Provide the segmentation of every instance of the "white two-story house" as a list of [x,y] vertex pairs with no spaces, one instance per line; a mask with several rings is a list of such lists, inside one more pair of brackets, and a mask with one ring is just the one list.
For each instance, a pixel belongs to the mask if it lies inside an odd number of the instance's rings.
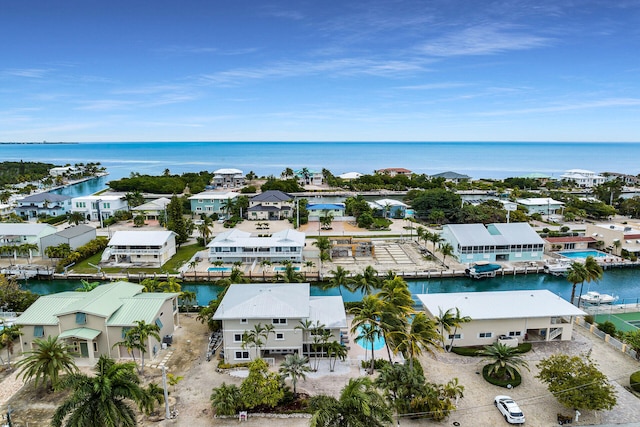
[[[231,284],[212,319],[222,321],[224,359],[226,363],[238,363],[256,359],[258,357],[272,357],[276,355],[296,353],[303,355],[310,352],[313,339],[312,333],[302,327],[306,320],[330,332],[329,342],[334,341],[340,342],[340,334],[347,326],[344,304],[341,296],[310,296],[310,285],[306,283],[270,284]],[[273,331],[267,334],[264,344],[258,348],[244,342],[243,336],[250,331],[268,325],[273,325]]]
[[24,218],[29,219],[37,218],[42,215],[47,216],[61,216],[66,214],[71,211],[72,203],[70,196],[60,195],[46,192],[31,195],[18,200],[15,210],[16,214]]
[[166,231],[116,231],[110,240],[107,247],[103,253],[101,262],[105,263],[110,262],[117,264],[139,264],[160,267],[170,259],[176,252],[176,233],[172,231]]
[[122,196],[114,195],[92,195],[88,196],[85,196],[73,198],[72,201],[71,211],[83,213],[86,219],[90,221],[100,221],[112,217],[116,211],[128,211],[128,206],[127,202]]
[[209,249],[209,262],[221,261],[229,263],[239,261],[245,262],[264,261],[278,262],[283,261],[302,262],[303,258],[302,252],[305,244],[305,233],[289,229],[274,233],[270,236],[266,237],[252,236],[251,233],[236,229],[232,229],[219,234],[207,245]]

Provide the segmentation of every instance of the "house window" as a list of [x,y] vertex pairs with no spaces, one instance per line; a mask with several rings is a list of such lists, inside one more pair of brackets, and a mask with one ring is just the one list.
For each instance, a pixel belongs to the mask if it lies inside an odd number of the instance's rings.
[[273,319],[272,324],[277,324],[286,325],[287,323],[287,319],[281,318],[277,318],[279,319]]
[[158,317],[155,321],[155,323],[161,330],[163,326],[163,325],[160,319]]
[[491,338],[492,336],[492,332],[483,332],[479,333],[479,338]]
[[275,335],[275,339],[278,340],[282,340],[286,339],[284,337],[284,333],[276,333]]
[[462,338],[462,334],[456,333],[458,334],[449,334],[448,339],[460,339]]
[[98,352],[98,346],[97,342],[93,342],[93,348],[94,352],[98,353],[96,352]]
[[76,313],[76,324],[80,324],[82,325],[86,324],[86,313],[82,313],[78,312],[80,313]]
[[248,319],[244,318],[246,319],[240,319],[240,323],[242,324],[246,324],[248,323]]
[[242,335],[244,334],[234,334],[234,341],[235,343],[242,342]]
[[510,331],[508,335],[512,337],[515,336],[521,336],[521,331]]
[[249,352],[247,351],[236,351],[235,354],[235,360],[249,360]]
[[44,326],[34,326],[34,337],[36,337],[40,338],[44,337]]

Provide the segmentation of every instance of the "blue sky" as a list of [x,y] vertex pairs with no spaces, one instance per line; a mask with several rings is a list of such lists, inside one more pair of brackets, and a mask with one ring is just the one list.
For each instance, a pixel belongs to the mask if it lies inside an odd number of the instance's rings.
[[640,141],[640,1],[506,0],[495,1],[421,0],[315,1],[77,0],[24,0],[0,2],[0,141],[325,141]]

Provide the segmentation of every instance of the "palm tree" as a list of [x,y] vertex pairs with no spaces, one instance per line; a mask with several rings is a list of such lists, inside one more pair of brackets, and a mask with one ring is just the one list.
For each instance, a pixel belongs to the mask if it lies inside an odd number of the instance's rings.
[[409,326],[407,321],[415,311],[413,307],[414,301],[408,288],[407,283],[400,277],[396,276],[392,279],[388,279],[384,281],[381,289],[376,295],[381,304],[381,312],[379,324],[384,336],[388,356],[390,363],[392,360],[392,347],[395,353],[396,341],[396,334],[401,332],[404,333]]
[[197,302],[197,296],[195,292],[191,291],[182,291],[180,295],[180,299],[182,300],[184,307],[185,305],[188,314],[189,311],[189,305],[193,305],[194,302]]
[[342,293],[341,286],[348,284],[348,271],[341,266],[337,266],[335,270],[329,271],[332,276],[328,281],[328,282],[321,285],[323,290],[338,288],[338,289],[342,297]]
[[70,426],[78,427],[102,425],[106,426],[132,427],[137,425],[136,414],[127,401],[132,401],[141,406],[148,402],[148,396],[144,388],[140,387],[140,380],[136,372],[134,363],[117,363],[106,355],[101,355],[94,369],[96,373],[92,377],[82,373],[74,373],[63,378],[59,383],[56,390],[71,390],[71,394],[56,410],[51,423],[52,427]]
[[490,366],[488,375],[497,378],[503,378],[507,376],[511,379],[515,379],[515,373],[518,372],[518,367],[523,367],[529,370],[528,364],[518,352],[517,347],[509,347],[501,343],[497,342],[492,345],[486,346],[478,354],[484,357],[483,361],[488,361]]
[[379,289],[380,285],[380,280],[378,277],[378,273],[373,267],[369,265],[365,269],[362,274],[359,274],[354,277],[349,286],[349,288],[352,292],[355,291],[359,291],[366,295],[371,294],[374,289]]
[[11,354],[13,354],[14,347],[14,343],[15,339],[22,335],[21,329],[21,325],[14,325],[10,326],[4,325],[3,329],[0,332],[0,343],[7,351],[7,360],[8,368],[11,369]]
[[382,337],[382,332],[378,325],[372,323],[368,323],[360,326],[357,331],[358,334],[355,340],[359,342],[363,341],[366,343],[370,343],[371,347],[371,358],[370,363],[369,374],[373,374],[375,369],[375,342]]
[[452,256],[454,252],[454,250],[453,246],[449,243],[443,243],[445,244],[441,244],[438,250],[442,253],[443,257],[443,265],[446,266],[446,260],[447,256]]
[[83,213],[78,211],[72,211],[67,214],[67,219],[70,224],[78,225],[80,222],[84,223],[86,219]]
[[141,355],[141,365],[140,374],[143,374],[144,367],[145,365],[144,356],[147,351],[148,345],[147,341],[149,337],[152,337],[159,341],[161,340],[159,333],[161,328],[156,324],[148,324],[143,320],[139,321],[135,321],[135,326],[125,332],[125,340],[114,344],[114,347],[121,345],[125,346],[129,352],[134,358],[135,362],[134,350],[136,349],[140,351]]
[[232,213],[235,206],[235,202],[233,198],[228,198],[227,200],[222,202],[221,207],[222,211],[226,213],[227,218],[226,219],[230,218]]
[[234,266],[229,276],[229,279],[231,283],[246,283],[246,278],[244,277],[244,273],[238,267]]
[[295,267],[290,263],[289,263],[285,265],[284,278],[285,282],[290,283],[300,283],[304,281],[304,277],[302,273],[296,271]]
[[[603,278],[603,269],[592,255],[588,255],[585,260],[584,267],[586,271],[586,282],[597,281]],[[581,286],[580,295],[582,294],[582,284]],[[578,301],[578,308],[580,304],[580,298]]]
[[58,384],[60,371],[69,374],[79,371],[74,360],[71,349],[65,342],[59,341],[57,337],[48,336],[46,339],[34,339],[34,350],[25,353],[26,357],[20,360],[16,363],[16,367],[20,369],[18,375],[23,377],[23,381],[27,382],[35,378],[34,388],[37,388],[41,380],[51,391]]
[[208,240],[211,236],[212,232],[210,227],[212,223],[212,221],[209,216],[204,218],[203,223],[198,226],[198,230],[202,237],[203,238],[204,246],[207,246]]
[[308,358],[300,356],[296,354],[291,354],[286,356],[284,362],[280,365],[279,371],[283,380],[290,377],[293,389],[294,397],[297,397],[297,383],[298,379],[306,380],[306,373],[311,371],[311,369],[307,364]]
[[414,358],[422,354],[423,350],[433,354],[431,347],[438,347],[439,336],[436,323],[423,312],[417,312],[409,324],[408,330],[399,332],[393,335],[393,340],[396,344],[396,351],[402,352],[404,357],[409,359],[409,363],[410,369],[413,369]]
[[436,232],[432,233],[428,233],[427,238],[433,244],[433,248],[432,252],[435,253],[436,251],[436,245],[442,241],[443,241],[442,237]]
[[576,286],[579,282],[583,284],[589,277],[589,273],[586,268],[584,264],[575,261],[572,262],[567,271],[567,279],[572,285],[572,292],[570,301],[573,305],[575,297]]
[[[438,326],[442,345],[445,350],[450,351],[453,344],[457,330],[461,323],[465,323],[471,320],[469,317],[461,318],[459,308],[449,309],[445,312],[443,312],[442,308],[439,308],[439,315],[434,318]],[[451,345],[446,346],[445,332],[451,336]]]
[[76,292],[89,292],[91,291],[100,285],[100,283],[98,282],[88,282],[87,280],[81,279],[81,287],[75,289]]
[[330,372],[333,372],[335,369],[335,365],[338,359],[342,361],[345,360],[348,354],[347,350],[345,346],[339,342],[334,340],[327,344],[327,353],[329,360],[329,364]]
[[321,280],[322,278],[322,263],[326,260],[330,260],[330,255],[329,251],[331,247],[331,243],[328,237],[320,236],[313,243],[313,245],[317,246],[320,251],[319,258],[320,265],[319,270],[319,274]]
[[343,388],[339,399],[327,396],[320,396],[313,398],[310,406],[315,411],[310,422],[310,427],[341,427],[362,426],[381,427],[390,425],[393,420],[392,412],[372,382],[368,377],[361,377],[350,380],[348,384]]
[[221,386],[213,389],[213,391],[210,397],[211,402],[216,415],[235,415],[238,408],[240,408],[242,404],[242,395],[239,387],[233,384],[229,385],[223,382]]
[[[300,330],[302,333],[302,340],[303,344],[307,343],[308,339],[309,341],[309,336],[311,332],[314,328],[314,322],[309,319],[299,320],[299,325],[295,326],[293,330]],[[310,348],[308,348],[308,352],[310,353]]]

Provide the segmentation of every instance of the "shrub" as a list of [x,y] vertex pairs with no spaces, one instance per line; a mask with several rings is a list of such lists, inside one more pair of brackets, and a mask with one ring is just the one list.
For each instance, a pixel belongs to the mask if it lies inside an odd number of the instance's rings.
[[492,377],[488,375],[489,370],[492,365],[484,365],[482,372],[483,378],[488,382],[494,385],[505,388],[510,388],[509,385],[514,388],[521,384],[522,378],[519,372],[515,371],[515,379],[507,378],[505,379]]
[[585,315],[584,318],[585,322],[589,324],[594,324],[595,320],[595,319],[593,315]]
[[[375,359],[374,364],[374,369],[379,370],[383,368],[388,365],[389,365],[389,361],[385,359]],[[362,360],[361,362],[361,366],[363,369],[367,369],[371,367],[371,362],[366,360]]]
[[604,321],[606,322],[598,323],[597,325],[598,329],[599,329],[607,334],[611,336],[616,336],[616,328],[615,324],[610,321]]
[[639,392],[640,392],[640,371],[637,371],[630,375],[630,386],[634,391]]
[[482,347],[453,347],[450,352],[457,354],[457,355],[473,357],[477,356],[479,351],[482,350]]
[[65,215],[61,215],[52,217],[48,217],[43,219],[40,219],[39,222],[48,224],[53,225],[59,224],[64,222],[68,219],[66,213]]
[[105,249],[108,244],[108,238],[100,236],[95,239],[80,247],[66,257],[59,261],[56,266],[56,272],[60,273],[63,271],[65,266],[82,261]]

